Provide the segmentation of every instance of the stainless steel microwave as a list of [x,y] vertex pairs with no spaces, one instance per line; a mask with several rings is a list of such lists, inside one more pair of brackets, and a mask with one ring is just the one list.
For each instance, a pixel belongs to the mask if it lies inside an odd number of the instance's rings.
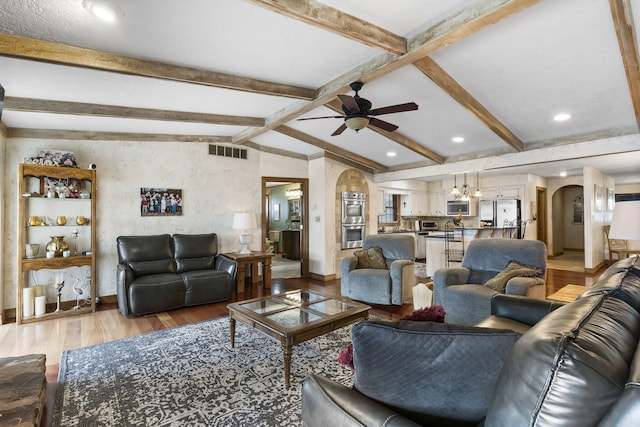
[[468,200],[459,200],[447,201],[447,216],[456,216],[461,213],[463,217],[464,216],[477,216],[477,200],[473,199]]

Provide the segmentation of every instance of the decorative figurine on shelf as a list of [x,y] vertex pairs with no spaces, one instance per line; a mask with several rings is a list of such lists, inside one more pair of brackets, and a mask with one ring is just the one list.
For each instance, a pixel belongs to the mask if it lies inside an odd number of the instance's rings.
[[61,293],[63,288],[65,284],[64,277],[64,273],[56,273],[54,281],[55,286],[57,293],[57,306],[55,312],[58,313],[65,311],[61,309]]
[[74,256],[75,256],[79,255],[78,244],[78,240],[79,230],[77,229],[73,229],[72,232],[74,239]]
[[84,275],[81,277],[73,276],[74,280],[74,284],[72,286],[73,291],[76,296],[76,306],[73,307],[73,310],[78,310],[82,308],[80,301],[83,296],[85,296],[85,300],[89,291],[87,280],[87,270],[84,270]]

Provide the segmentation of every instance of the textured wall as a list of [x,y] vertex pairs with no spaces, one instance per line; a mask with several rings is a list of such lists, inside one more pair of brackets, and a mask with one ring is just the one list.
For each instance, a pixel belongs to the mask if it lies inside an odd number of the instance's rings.
[[[3,179],[5,221],[3,233],[4,250],[3,259],[3,281],[4,309],[15,307],[17,240],[17,165],[43,148],[73,151],[80,166],[85,167],[90,161],[98,165],[97,233],[98,295],[114,295],[117,258],[115,244],[116,236],[169,233],[218,233],[221,251],[234,251],[238,248],[237,237],[239,231],[231,229],[233,213],[244,211],[261,213],[261,176],[307,177],[307,162],[250,149],[247,160],[208,155],[208,145],[201,143],[161,143],[102,141],[54,141],[30,139],[7,139]],[[155,187],[178,188],[183,190],[183,215],[172,217],[140,217],[139,192],[141,187]],[[253,230],[255,243],[261,241],[260,230]]]

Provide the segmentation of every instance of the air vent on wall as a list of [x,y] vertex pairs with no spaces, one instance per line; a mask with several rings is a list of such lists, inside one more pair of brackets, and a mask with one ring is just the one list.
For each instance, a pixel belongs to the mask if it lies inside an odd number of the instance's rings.
[[209,154],[227,157],[242,159],[247,159],[247,149],[233,147],[231,146],[209,144]]

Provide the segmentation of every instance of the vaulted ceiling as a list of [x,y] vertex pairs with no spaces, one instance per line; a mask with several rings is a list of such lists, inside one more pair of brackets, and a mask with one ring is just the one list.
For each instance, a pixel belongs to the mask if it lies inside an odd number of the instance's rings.
[[[82,0],[3,0],[0,10],[0,83],[6,89],[2,121],[9,137],[60,138],[87,140],[177,141],[244,145],[301,158],[328,156],[375,173],[378,181],[409,178],[436,179],[454,172],[479,171],[483,174],[530,173],[553,178],[562,170],[579,175],[583,166],[592,166],[616,178],[616,183],[640,182],[640,76],[636,29],[640,23],[640,0],[350,0],[194,0],[179,2],[172,0],[110,0],[122,12],[116,23],[101,22],[84,8]],[[344,121],[339,118],[300,121],[296,119],[342,114],[337,94],[352,94],[349,82],[365,82],[360,94],[376,108],[414,101],[420,109],[378,117],[399,127],[394,133],[372,127],[330,136]],[[559,123],[552,118],[563,111],[572,117]]]

